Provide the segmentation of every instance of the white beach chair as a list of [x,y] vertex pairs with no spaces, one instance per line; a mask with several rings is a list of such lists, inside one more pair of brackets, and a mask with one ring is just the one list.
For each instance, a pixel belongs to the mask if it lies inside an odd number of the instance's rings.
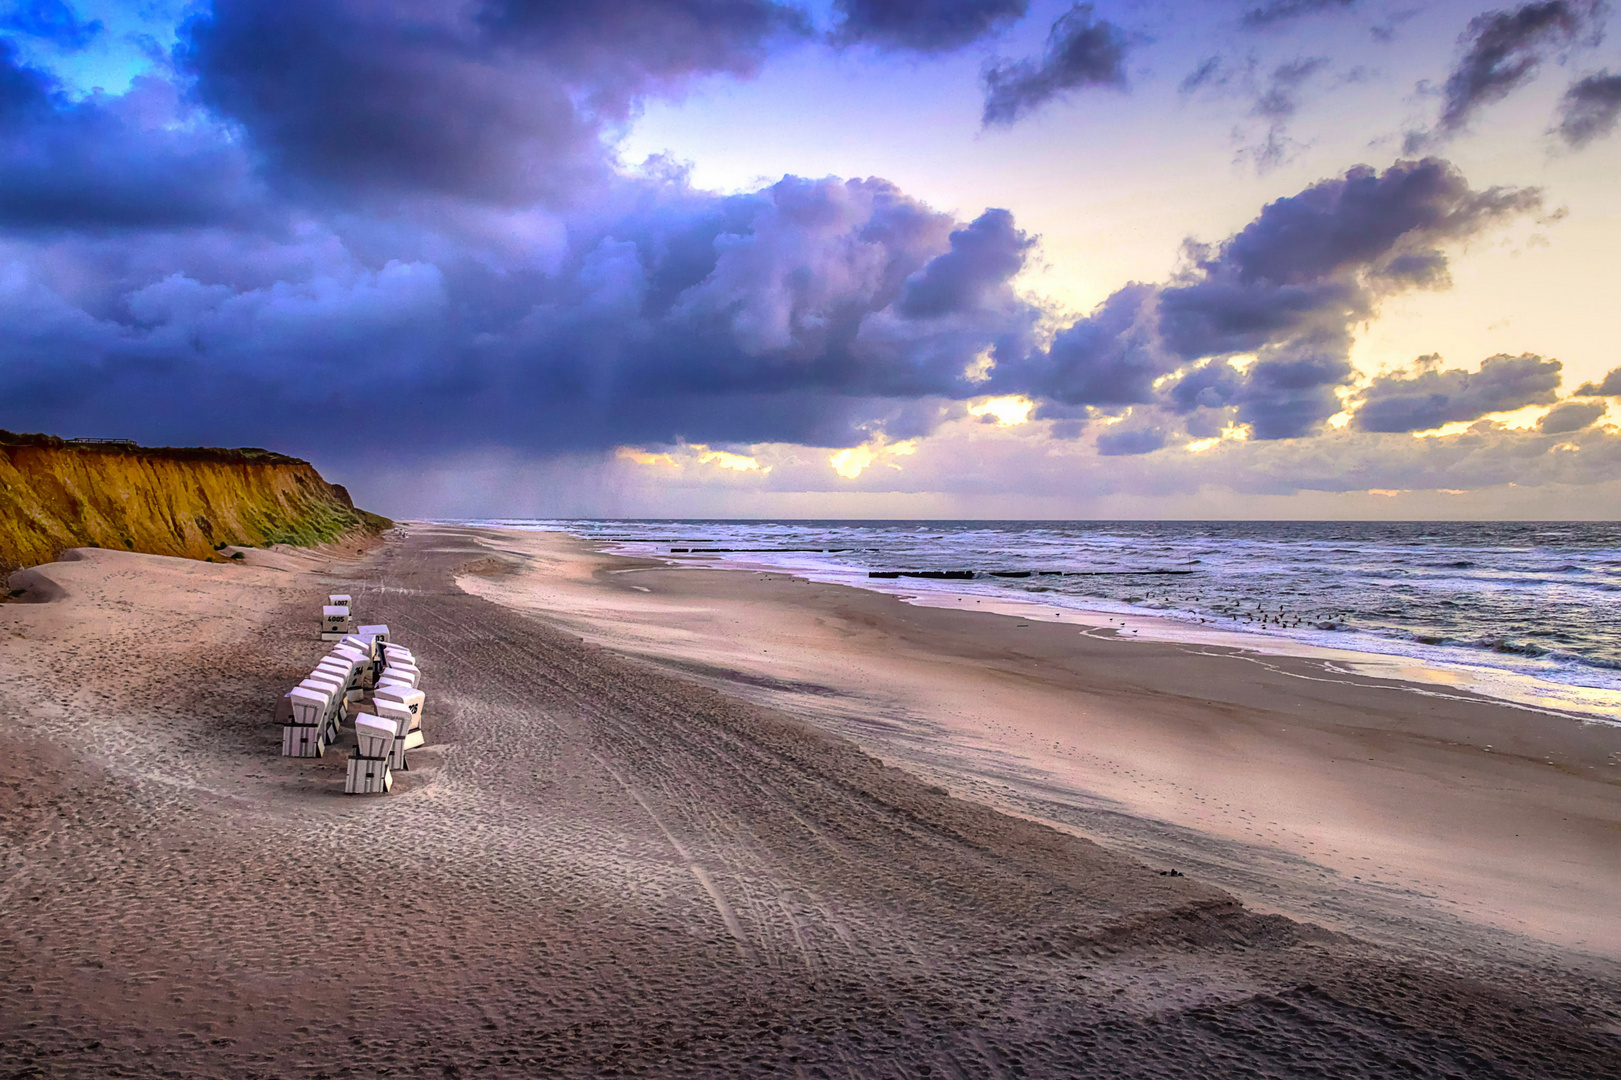
[[394,725],[395,733],[389,761],[396,770],[409,771],[406,751],[424,745],[424,737],[419,727],[420,719],[407,708],[385,700],[373,702],[378,718]]
[[375,794],[388,793],[391,789],[393,781],[391,764],[389,758],[370,759],[353,756],[348,760],[345,790],[347,794]]
[[332,695],[330,689],[324,686],[309,686],[302,683],[289,692],[287,696],[295,725],[306,726],[319,726],[323,724],[331,706]]
[[396,734],[396,725],[392,720],[369,714],[357,714],[355,721],[357,741],[357,753],[359,757],[373,759],[390,757]]
[[329,656],[321,659],[316,666],[316,670],[327,670],[339,675],[344,679],[346,684],[353,676],[358,667],[345,658]]
[[327,722],[331,706],[331,694],[322,688],[300,685],[286,695],[292,722],[283,725],[283,737],[282,752],[283,756],[310,757],[323,757],[326,742]]
[[323,757],[326,744],[324,728],[302,725],[285,725],[283,728],[282,755],[294,757]]
[[345,643],[341,643],[334,648],[330,655],[343,657],[352,661],[358,667],[370,664],[373,658],[369,653],[347,643],[347,638]]
[[[420,730],[420,710],[413,712],[408,705],[384,698],[373,700],[372,707],[376,710],[376,714],[396,724],[400,737],[408,737]],[[412,743],[408,749],[421,744],[419,740]]]
[[425,694],[420,690],[409,688],[396,684],[388,684],[376,688],[373,693],[374,706],[386,702],[408,709],[412,714],[414,719],[413,726],[420,722],[425,704]]
[[321,662],[330,668],[342,667],[348,674],[349,695],[351,702],[362,692],[360,688],[365,675],[371,670],[371,662],[367,660],[355,650],[340,647]]
[[420,680],[419,674],[413,669],[400,668],[391,665],[385,668],[376,681],[380,685],[389,682],[406,685],[414,689]]
[[338,678],[329,672],[313,672],[299,686],[319,690],[327,694],[328,702],[325,723],[328,732],[327,742],[333,741],[341,724],[347,715],[347,696],[346,689]]
[[358,686],[358,670],[347,661],[341,658],[330,658],[322,661],[317,665],[316,672],[323,672],[342,680],[342,687],[346,703],[356,702],[363,693]]
[[304,681],[308,683],[313,682],[329,686],[336,697],[340,698],[346,695],[348,688],[346,674],[342,674],[326,668],[317,667],[311,671]]

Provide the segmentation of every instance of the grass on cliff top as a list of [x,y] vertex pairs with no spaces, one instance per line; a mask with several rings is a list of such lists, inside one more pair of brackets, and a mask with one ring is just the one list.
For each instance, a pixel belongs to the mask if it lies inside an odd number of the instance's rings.
[[272,464],[309,465],[307,461],[261,448],[177,447],[143,447],[131,440],[111,439],[65,439],[42,433],[15,433],[0,428],[0,446],[34,447],[92,453],[141,456],[181,460],[218,462],[232,464]]

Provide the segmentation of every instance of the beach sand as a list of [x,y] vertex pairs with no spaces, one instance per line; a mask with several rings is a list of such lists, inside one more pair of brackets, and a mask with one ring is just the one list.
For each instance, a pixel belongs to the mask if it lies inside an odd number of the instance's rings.
[[[414,525],[369,554],[250,552],[242,566],[96,551],[36,570],[37,589],[0,608],[0,1066],[18,1075],[1273,1076],[1621,1076],[1621,995],[1613,907],[1617,838],[1616,730],[1326,672],[1310,662],[1135,640],[1027,619],[920,608],[860,590],[604,557],[565,537]],[[428,741],[389,797],[343,797],[341,751],[319,760],[279,758],[270,705],[323,653],[312,612],[331,591],[351,592],[362,620],[387,622],[423,663]]]

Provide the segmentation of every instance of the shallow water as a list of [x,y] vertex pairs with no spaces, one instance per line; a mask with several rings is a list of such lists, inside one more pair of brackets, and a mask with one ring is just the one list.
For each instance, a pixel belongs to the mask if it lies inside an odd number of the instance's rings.
[[[1322,646],[1410,658],[1422,664],[1456,665],[1540,685],[1550,702],[1588,710],[1621,692],[1621,523],[1457,522],[1131,522],[509,520],[481,522],[512,527],[560,528],[627,554],[668,556],[775,569],[886,591],[980,593],[1103,612],[1149,614],[1188,623]],[[971,571],[971,579],[871,578],[869,573]]]

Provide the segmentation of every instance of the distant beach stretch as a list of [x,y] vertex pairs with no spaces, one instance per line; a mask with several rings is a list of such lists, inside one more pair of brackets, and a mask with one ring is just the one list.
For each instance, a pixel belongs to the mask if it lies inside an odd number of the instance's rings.
[[683,555],[679,561],[786,571],[818,581],[895,591],[929,604],[949,603],[952,596],[1132,618],[1135,632],[1193,641],[1211,629],[1252,634],[1250,646],[1272,652],[1370,654],[1411,673],[1423,669],[1487,694],[1607,721],[1621,716],[1621,524],[1598,522],[956,522],[504,521],[507,527],[561,528],[627,555]]

